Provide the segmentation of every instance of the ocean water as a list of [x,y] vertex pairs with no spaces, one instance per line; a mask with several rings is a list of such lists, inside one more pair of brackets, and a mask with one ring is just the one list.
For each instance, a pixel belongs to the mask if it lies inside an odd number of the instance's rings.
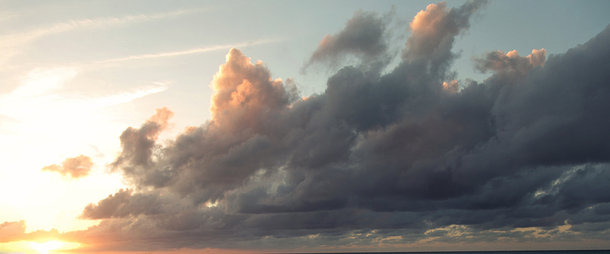
[[[610,250],[558,250],[554,251],[465,251],[443,252],[362,252],[340,253],[341,254],[606,254],[606,253],[610,254]],[[317,254],[340,254],[338,253],[314,253]],[[302,254],[307,254],[306,252]]]

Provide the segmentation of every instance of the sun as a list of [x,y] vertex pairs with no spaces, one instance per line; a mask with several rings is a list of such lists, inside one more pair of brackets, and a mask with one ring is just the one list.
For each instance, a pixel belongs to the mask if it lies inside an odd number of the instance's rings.
[[62,242],[57,241],[53,240],[55,241],[49,241],[45,243],[31,243],[30,246],[37,251],[42,254],[48,254],[49,252],[50,251],[61,248],[63,246]]

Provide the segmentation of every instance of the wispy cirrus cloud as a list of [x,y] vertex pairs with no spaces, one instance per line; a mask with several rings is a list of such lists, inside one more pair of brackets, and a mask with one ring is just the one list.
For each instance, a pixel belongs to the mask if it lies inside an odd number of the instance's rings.
[[214,51],[223,50],[227,50],[233,48],[243,47],[262,44],[273,43],[278,42],[284,40],[283,38],[266,38],[268,39],[263,39],[245,42],[231,44],[215,45],[211,46],[194,48],[180,51],[162,52],[163,53],[148,54],[136,55],[118,58],[114,58],[110,59],[97,61],[93,62],[95,64],[99,64],[121,62],[133,60],[159,58],[180,56]]
[[63,115],[70,119],[69,115],[87,115],[92,111],[106,107],[126,103],[138,98],[164,91],[167,89],[167,84],[160,82],[154,82],[152,86],[148,86],[128,91],[103,96],[95,97],[80,98],[76,99],[62,92],[63,86],[78,74],[77,68],[71,67],[60,67],[62,68],[40,69],[40,68],[33,70],[22,80],[22,84],[9,93],[0,95],[0,113],[6,117],[27,123],[32,121],[36,122],[49,117],[58,117],[56,112],[63,112]]
[[180,10],[176,11],[150,14],[130,15],[121,17],[106,17],[93,19],[71,20],[66,22],[56,23],[48,27],[40,28],[25,32],[7,35],[0,37],[0,45],[7,46],[30,41],[48,35],[65,32],[77,29],[96,28],[100,28],[131,23],[136,23],[159,19],[169,18],[200,11],[201,10]]
[[27,43],[48,35],[57,34],[79,29],[83,29],[104,28],[113,26],[144,22],[148,21],[176,17],[182,15],[194,13],[202,11],[202,9],[194,9],[192,10],[180,10],[169,12],[154,13],[150,14],[129,15],[121,17],[106,17],[91,19],[71,20],[64,22],[56,23],[47,27],[35,29],[29,31],[21,32],[0,36],[0,48],[4,53],[0,53],[0,62],[4,62],[13,56],[20,53],[20,51],[13,49]]
[[146,87],[127,92],[124,92],[111,95],[88,100],[86,104],[94,108],[98,108],[116,105],[129,102],[136,99],[149,95],[165,91],[167,89],[167,85],[163,83],[159,82],[152,82],[157,86]]

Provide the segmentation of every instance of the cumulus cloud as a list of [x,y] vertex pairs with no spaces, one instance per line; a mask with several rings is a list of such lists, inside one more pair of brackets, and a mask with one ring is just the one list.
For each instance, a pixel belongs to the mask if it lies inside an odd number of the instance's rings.
[[418,12],[409,25],[409,29],[411,34],[406,43],[406,47],[403,51],[402,57],[406,60],[413,61],[424,58],[432,61],[432,66],[434,72],[438,68],[443,68],[450,63],[450,59],[454,58],[455,54],[451,52],[451,48],[457,35],[467,30],[470,26],[470,17],[486,5],[488,1],[484,0],[478,0],[474,1],[469,1],[460,7],[447,10],[447,6],[446,1],[428,5],[425,10]]
[[96,204],[90,204],[86,206],[81,216],[84,219],[95,219],[116,218],[120,218],[145,214],[149,215],[159,213],[160,206],[159,208],[160,201],[158,197],[154,195],[142,195],[132,196],[133,190],[129,189],[121,189],[113,195],[109,195],[107,198],[100,201]]
[[17,240],[24,237],[23,236],[25,231],[25,221],[21,220],[22,221],[6,222],[0,224],[0,242],[9,242]]
[[610,192],[606,183],[610,180],[609,88],[607,82],[610,78],[607,61],[610,55],[610,26],[588,42],[560,55],[546,57],[544,48],[525,57],[494,51],[474,62],[481,71],[492,71],[492,75],[482,83],[469,80],[459,83],[449,78],[448,69],[455,55],[451,50],[454,39],[468,28],[470,16],[486,3],[478,0],[449,10],[444,3],[429,6],[414,18],[401,63],[388,74],[346,65],[329,78],[324,93],[301,99],[295,86],[288,80],[274,79],[262,62],[254,63],[238,49],[231,49],[213,80],[212,118],[200,126],[191,128],[163,145],[157,141],[158,134],[166,127],[171,111],[162,108],[139,128],[128,127],[120,137],[122,149],[112,166],[131,182],[133,188],[122,190],[84,209],[81,219],[102,219],[100,224],[86,230],[66,233],[62,237],[89,243],[104,241],[104,246],[90,245],[92,250],[129,250],[187,248],[293,248],[385,246],[413,246],[427,241],[441,244],[527,241],[531,243],[546,242],[607,243],[610,230]]
[[530,55],[523,57],[520,56],[516,50],[509,51],[508,53],[504,54],[504,52],[498,50],[490,52],[479,58],[474,58],[475,65],[474,68],[478,71],[484,73],[491,71],[505,73],[508,75],[523,77],[532,69],[539,66],[544,66],[546,59],[546,50],[543,48],[539,50],[534,49]]
[[454,93],[459,91],[459,86],[458,81],[454,79],[449,82],[443,82],[443,89],[451,93]]
[[72,20],[60,23],[56,23],[49,27],[43,27],[26,32],[4,35],[0,36],[0,47],[4,53],[0,53],[0,63],[3,63],[15,55],[21,53],[17,48],[29,42],[33,41],[42,37],[74,30],[79,29],[104,28],[112,26],[134,23],[145,22],[145,21],[175,17],[186,14],[203,11],[201,10],[180,10],[171,12],[134,15],[130,15],[122,17],[107,17],[94,19]]
[[346,58],[353,57],[361,58],[359,65],[378,68],[386,65],[391,59],[391,55],[388,54],[388,42],[389,32],[387,28],[392,16],[391,12],[382,17],[375,13],[358,11],[354,15],[347,23],[343,30],[333,35],[326,35],[320,42],[317,48],[303,66],[302,71],[306,70],[314,64],[324,64],[333,68],[338,67]]
[[112,168],[122,167],[124,174],[128,176],[141,174],[147,170],[149,166],[153,164],[153,152],[158,135],[169,126],[169,119],[173,116],[173,112],[165,107],[156,109],[156,113],[143,124],[140,129],[132,128],[128,128],[122,133],[120,137],[122,148],[122,152],[111,165]]
[[41,169],[43,171],[57,172],[63,176],[68,176],[72,179],[80,178],[89,175],[94,164],[91,158],[87,156],[83,155],[78,156],[65,159],[60,165],[54,164],[46,166]]
[[25,234],[26,227],[26,223],[23,219],[19,221],[7,221],[0,224],[0,243],[4,243],[18,241],[37,241],[35,242],[48,241],[54,239],[60,236],[59,232],[55,229],[49,230],[50,231],[41,230],[33,231]]

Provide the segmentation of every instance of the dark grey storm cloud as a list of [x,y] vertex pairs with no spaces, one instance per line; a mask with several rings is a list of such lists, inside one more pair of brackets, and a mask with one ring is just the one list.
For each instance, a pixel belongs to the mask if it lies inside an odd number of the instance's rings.
[[[171,112],[164,108],[139,128],[128,128],[120,137],[123,149],[113,165],[133,184],[133,189],[123,190],[85,208],[81,216],[85,219],[102,219],[100,224],[86,230],[62,234],[63,238],[92,243],[104,241],[104,246],[91,245],[91,249],[128,250],[217,247],[222,248],[287,248],[319,246],[366,246],[384,241],[389,244],[407,244],[430,238],[442,243],[526,240],[532,242],[580,242],[599,239],[607,240],[610,229],[610,112],[610,26],[588,42],[560,55],[545,56],[545,50],[536,50],[526,57],[494,51],[475,60],[476,69],[494,73],[483,82],[467,81],[459,92],[442,85],[453,82],[448,69],[455,56],[450,50],[455,38],[469,27],[469,18],[486,3],[473,0],[455,9],[447,9],[445,3],[431,5],[414,18],[401,63],[389,73],[376,73],[356,67],[345,66],[329,78],[325,93],[300,99],[297,89],[289,82],[271,78],[269,70],[261,63],[253,64],[240,50],[232,49],[213,82],[216,93],[212,100],[212,119],[199,127],[188,129],[165,147],[156,143],[156,136],[166,125]],[[357,13],[343,31],[324,40],[311,59],[340,57],[347,50],[363,49],[365,54],[383,51],[383,22],[373,14]],[[357,34],[365,24],[370,26],[371,34]],[[373,39],[362,42],[362,36]]]
[[317,48],[303,66],[302,71],[304,72],[313,65],[318,64],[335,69],[346,60],[350,59],[350,57],[360,59],[357,64],[367,68],[379,69],[386,66],[392,58],[388,51],[389,47],[388,43],[391,36],[388,26],[394,13],[390,12],[381,17],[375,13],[359,11],[348,21],[344,29],[338,33],[333,35],[326,35],[319,44]]

